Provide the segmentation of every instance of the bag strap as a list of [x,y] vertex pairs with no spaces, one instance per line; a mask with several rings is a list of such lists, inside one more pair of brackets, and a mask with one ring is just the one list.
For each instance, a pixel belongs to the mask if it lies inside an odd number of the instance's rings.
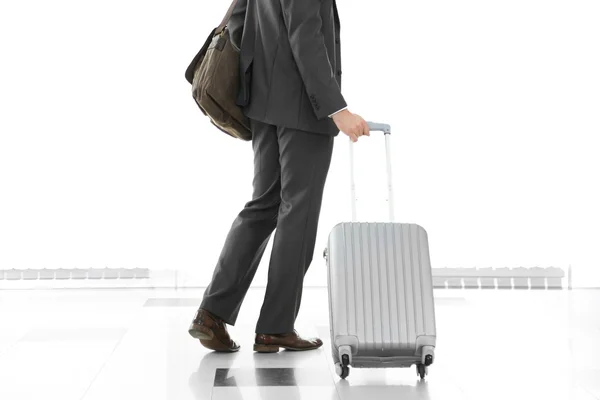
[[231,17],[236,4],[237,4],[238,0],[233,0],[233,1],[228,10],[221,23],[217,28],[215,32],[215,36],[221,33],[224,29]]

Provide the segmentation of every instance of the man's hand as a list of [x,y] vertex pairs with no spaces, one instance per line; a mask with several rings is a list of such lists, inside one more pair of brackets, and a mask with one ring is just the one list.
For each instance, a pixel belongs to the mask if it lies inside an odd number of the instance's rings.
[[367,123],[361,116],[352,113],[346,109],[337,113],[332,116],[332,118],[338,129],[345,134],[350,137],[353,142],[356,142],[360,136],[370,136],[370,131]]

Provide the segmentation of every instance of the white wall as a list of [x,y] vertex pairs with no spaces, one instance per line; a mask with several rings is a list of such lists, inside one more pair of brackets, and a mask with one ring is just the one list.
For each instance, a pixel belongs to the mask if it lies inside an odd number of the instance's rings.
[[[599,180],[600,88],[600,7],[596,1],[460,1],[407,2],[338,0],[342,20],[343,90],[351,109],[369,119],[393,124],[393,148],[398,220],[419,223],[428,230],[434,266],[574,266],[574,284],[600,286]],[[0,9],[0,268],[143,267],[180,270],[190,283],[206,284],[232,220],[251,194],[251,145],[233,140],[212,128],[194,104],[182,73],[212,27],[219,21],[227,5],[196,1],[26,1],[1,3]],[[348,217],[347,142],[339,136],[326,192],[314,263],[307,277],[308,284],[324,284],[325,276],[321,253],[330,227]],[[385,219],[383,137],[375,136],[361,141],[357,151],[362,219]],[[264,262],[255,284],[265,284],[267,268]]]

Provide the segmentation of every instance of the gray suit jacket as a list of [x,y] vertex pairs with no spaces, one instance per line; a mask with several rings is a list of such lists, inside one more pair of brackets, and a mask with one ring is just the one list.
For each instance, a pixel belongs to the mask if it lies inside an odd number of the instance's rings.
[[347,106],[341,91],[340,23],[335,0],[239,0],[228,24],[233,44],[240,48],[240,87],[237,104],[244,107],[244,113],[250,118],[270,124],[312,132],[335,135],[339,132],[329,115]]

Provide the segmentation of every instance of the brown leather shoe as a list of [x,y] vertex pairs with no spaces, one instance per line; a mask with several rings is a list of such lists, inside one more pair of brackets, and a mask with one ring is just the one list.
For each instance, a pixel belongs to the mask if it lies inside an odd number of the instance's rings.
[[219,352],[234,352],[238,351],[240,347],[236,342],[231,339],[227,330],[226,323],[221,319],[203,309],[199,309],[196,314],[194,319],[191,324],[188,331],[192,337],[199,339],[202,345],[207,348]]
[[295,351],[313,350],[322,346],[323,342],[319,338],[302,339],[294,329],[294,332],[283,334],[277,334],[273,335],[265,334],[257,334],[255,340],[254,351],[262,353],[273,353],[277,352],[282,348]]

